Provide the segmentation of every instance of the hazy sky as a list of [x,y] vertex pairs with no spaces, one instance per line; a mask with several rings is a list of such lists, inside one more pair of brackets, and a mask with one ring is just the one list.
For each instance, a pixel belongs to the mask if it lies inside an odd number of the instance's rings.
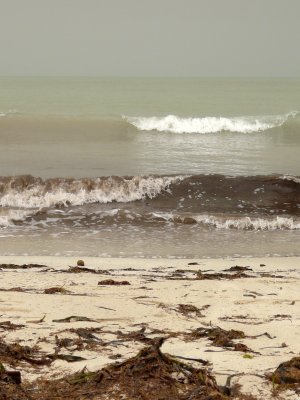
[[300,53],[299,49],[300,35],[300,0],[0,0],[0,75],[86,75],[151,76],[155,75],[172,76],[300,76]]

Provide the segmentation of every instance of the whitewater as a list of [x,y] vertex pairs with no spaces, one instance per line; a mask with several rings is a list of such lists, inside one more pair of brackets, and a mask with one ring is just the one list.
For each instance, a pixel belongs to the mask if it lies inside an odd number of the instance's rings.
[[52,255],[118,257],[205,257],[300,255],[300,133],[300,79],[146,78],[102,78],[0,77],[0,255]]
[[292,111],[282,115],[243,116],[239,117],[194,117],[184,118],[174,115],[170,115],[163,117],[130,117],[124,116],[123,118],[127,121],[132,124],[138,129],[142,131],[153,131],[179,133],[196,133],[203,134],[224,132],[245,133],[263,132],[276,127],[281,127],[290,118],[294,118],[298,115],[298,111]]

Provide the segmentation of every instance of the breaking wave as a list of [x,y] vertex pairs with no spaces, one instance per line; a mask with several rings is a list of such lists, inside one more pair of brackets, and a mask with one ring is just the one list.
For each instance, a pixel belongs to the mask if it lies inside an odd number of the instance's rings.
[[193,224],[209,228],[263,231],[282,230],[300,230],[300,178],[295,176],[232,176],[202,174],[198,175],[154,176],[156,175],[126,177],[118,176],[76,179],[68,178],[43,179],[29,175],[0,177],[0,227],[4,228],[12,226],[30,226],[40,228],[51,226],[96,229],[103,225],[112,227],[125,225],[140,226],[166,224],[170,223],[184,225]]
[[9,211],[4,214],[0,214],[0,227],[4,228],[9,227],[13,225],[15,225],[16,222],[21,222],[25,220],[28,215],[29,217],[30,213],[28,211],[22,210],[7,210]]
[[7,117],[7,116],[19,114],[19,112],[15,109],[10,109],[7,111],[0,111],[0,117]]
[[285,230],[300,230],[300,222],[298,222],[292,218],[278,216],[272,219],[247,217],[233,218],[229,218],[217,216],[205,215],[191,215],[187,216],[170,213],[154,213],[154,217],[168,221],[187,224],[191,224],[195,223],[213,227],[219,229],[228,229],[247,230],[262,231]]
[[152,199],[160,193],[167,190],[171,183],[181,180],[184,177],[178,176],[169,177],[167,176],[157,177],[153,176],[143,177],[139,176],[129,177],[107,177],[91,179],[54,179],[44,180],[30,176],[20,176],[3,178],[0,182],[0,206],[5,207],[37,208],[57,206],[75,206],[92,203],[103,203],[118,202],[125,203],[140,200],[146,198]]
[[145,131],[153,131],[179,133],[198,133],[203,134],[223,132],[248,133],[262,132],[273,128],[282,126],[289,118],[294,118],[298,113],[298,111],[292,111],[282,115],[251,116],[231,117],[195,117],[185,118],[174,115],[170,115],[163,117],[130,117],[124,116],[123,118],[140,130]]
[[298,177],[293,176],[289,175],[285,175],[281,177],[284,180],[286,180],[294,182],[299,184],[300,182],[300,178]]
[[70,213],[59,210],[53,210],[48,212],[44,210],[34,212],[30,212],[22,210],[11,210],[6,216],[0,216],[0,227],[5,228],[15,226],[23,226],[39,227],[44,229],[51,226],[60,226],[60,228],[72,230],[73,228],[96,229],[102,226],[122,226],[127,225],[136,226],[161,226],[161,224],[188,225],[192,225],[197,229],[202,227],[207,229],[228,230],[257,231],[274,231],[278,230],[291,231],[300,231],[300,219],[291,217],[280,216],[268,217],[215,215],[172,212],[136,212],[132,210],[115,208],[110,210],[93,212],[85,214],[76,213],[76,211]]

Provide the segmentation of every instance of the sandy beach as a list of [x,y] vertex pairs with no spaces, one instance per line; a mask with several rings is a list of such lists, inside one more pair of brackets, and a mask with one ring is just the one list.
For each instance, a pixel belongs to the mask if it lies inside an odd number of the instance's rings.
[[[275,371],[279,364],[299,355],[299,303],[300,257],[221,259],[122,259],[84,258],[84,266],[76,267],[77,259],[69,257],[0,257],[1,270],[0,299],[0,327],[2,343],[18,343],[23,346],[37,347],[30,360],[49,360],[44,366],[24,359],[14,360],[4,359],[3,366],[7,369],[21,371],[22,382],[32,382],[39,377],[54,379],[86,368],[90,371],[95,371],[117,361],[123,361],[135,355],[154,338],[165,337],[161,351],[193,365],[206,362],[206,367],[216,378],[218,385],[230,387],[233,397],[239,386],[239,392],[257,399],[273,399],[275,382],[268,381],[266,375]],[[298,399],[299,394],[291,389],[278,394],[279,399]]]

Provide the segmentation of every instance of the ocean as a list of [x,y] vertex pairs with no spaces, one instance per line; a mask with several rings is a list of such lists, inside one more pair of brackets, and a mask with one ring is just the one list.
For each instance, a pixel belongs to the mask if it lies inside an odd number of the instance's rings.
[[74,256],[182,258],[252,256],[300,256],[300,79],[278,78],[235,78],[88,78],[66,77],[1,77],[0,82],[0,255],[65,255]]

